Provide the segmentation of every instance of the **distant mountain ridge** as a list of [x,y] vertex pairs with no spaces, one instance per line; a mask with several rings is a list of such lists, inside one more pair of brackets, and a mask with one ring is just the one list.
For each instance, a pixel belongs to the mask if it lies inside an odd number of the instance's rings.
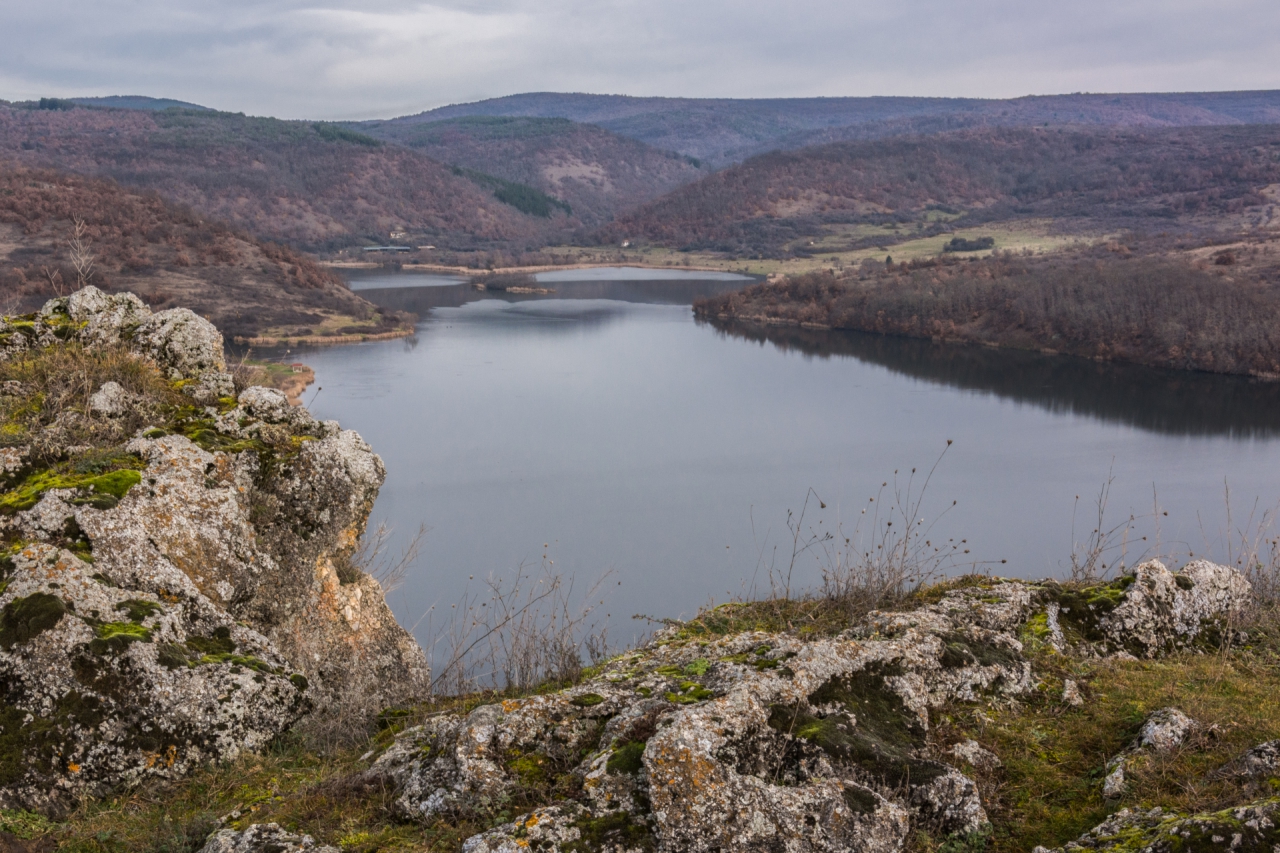
[[1280,125],[1142,129],[1128,128],[976,128],[941,134],[838,143],[761,155],[682,187],[622,217],[598,233],[602,241],[642,240],[675,248],[709,249],[737,253],[765,252],[777,256],[806,251],[804,244],[846,224],[899,222],[923,228],[944,226],[929,213],[967,214],[966,222],[1032,218],[1089,224],[1087,230],[1144,227],[1159,232],[1197,216],[1219,223],[1248,209],[1269,207],[1280,184]]
[[141,110],[163,110],[173,108],[201,110],[211,110],[211,108],[188,102],[172,99],[135,95],[125,96],[116,95],[97,97],[80,97],[65,99],[83,106]]
[[721,167],[767,150],[799,148],[826,142],[932,132],[978,126],[1014,126],[1079,124],[1129,127],[1280,123],[1280,90],[1217,92],[1049,95],[1002,99],[887,97],[851,97],[768,99],[707,99],[639,97],[616,95],[529,93],[445,107],[377,123],[381,126],[423,124],[469,116],[561,118],[594,124],[662,150],[675,151]]

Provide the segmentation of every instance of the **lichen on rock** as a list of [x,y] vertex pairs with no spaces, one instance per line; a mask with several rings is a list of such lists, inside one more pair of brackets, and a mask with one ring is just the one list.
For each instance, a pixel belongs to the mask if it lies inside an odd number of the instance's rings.
[[[639,650],[617,657],[587,682],[561,692],[477,707],[465,715],[441,715],[401,733],[366,773],[369,780],[391,786],[400,816],[419,820],[544,797],[534,810],[468,840],[465,849],[478,853],[526,849],[702,851],[751,850],[899,852],[915,831],[937,839],[981,837],[989,828],[980,790],[957,764],[990,773],[1000,759],[973,741],[938,750],[928,739],[935,710],[966,703],[1012,703],[1038,688],[1022,640],[1101,656],[1128,639],[1105,621],[1112,613],[1144,613],[1155,599],[1142,576],[1160,576],[1153,566],[1137,578],[1108,585],[1103,591],[999,579],[941,587],[937,600],[906,611],[874,613],[837,637],[812,639],[756,631],[709,638],[669,628]],[[1205,589],[1226,590],[1182,611],[1199,617],[1160,622],[1125,617],[1160,649],[1191,642],[1223,621],[1242,590],[1224,568],[1197,568]],[[1168,714],[1152,719],[1146,749],[1163,744],[1173,722]],[[577,779],[577,788],[544,784],[550,773]],[[613,826],[612,836],[588,831]],[[1106,607],[1086,609],[1095,597]]]
[[[119,381],[105,381],[52,424],[13,434],[39,443],[39,453],[9,441],[0,458],[0,544],[3,548],[0,641],[0,802],[48,810],[145,776],[178,776],[201,762],[257,749],[288,728],[312,705],[345,690],[359,690],[376,707],[412,700],[428,678],[424,653],[392,615],[375,580],[349,564],[385,475],[381,461],[356,433],[316,420],[271,389],[247,388],[237,397],[223,359],[221,337],[211,323],[182,308],[152,314],[135,296],[87,289],[50,302],[37,314],[0,322],[0,358],[33,364],[69,348],[88,365],[94,359],[163,392],[154,400],[135,400]],[[121,435],[117,419],[138,408],[156,419],[132,435]],[[38,405],[40,389],[27,386],[0,389],[20,406]],[[73,447],[61,435],[89,435],[97,444]]]
[[311,836],[289,832],[276,824],[254,824],[241,831],[229,829],[219,830],[209,837],[198,853],[339,853],[338,848],[317,844]]

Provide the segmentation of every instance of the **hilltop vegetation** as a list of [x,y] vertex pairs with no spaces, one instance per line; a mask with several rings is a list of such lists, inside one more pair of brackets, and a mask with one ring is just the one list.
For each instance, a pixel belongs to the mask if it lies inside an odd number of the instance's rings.
[[[1265,221],[1275,200],[1272,185],[1280,181],[1280,129],[1276,125],[1221,128],[1187,128],[1161,131],[1037,129],[963,131],[932,136],[837,144],[760,156],[680,189],[624,217],[600,232],[603,242],[642,239],[669,246],[775,256],[808,252],[809,241],[822,241],[837,225],[898,225],[898,235],[877,233],[859,245],[856,233],[844,243],[849,248],[887,244],[972,223],[1012,219],[1051,218],[1060,230],[1095,233],[1120,227],[1166,230],[1180,221],[1222,228],[1230,217],[1247,213]],[[826,240],[820,251],[833,251],[835,241]]]
[[358,334],[376,334],[403,328],[410,318],[381,311],[351,292],[337,276],[290,248],[258,240],[235,228],[163,201],[157,194],[129,191],[111,182],[43,170],[31,170],[0,165],[0,314],[33,310],[49,298],[71,292],[87,282],[109,292],[132,290],[154,307],[189,306],[211,320],[228,336]]
[[407,240],[455,248],[509,247],[543,243],[549,233],[562,233],[566,223],[525,214],[440,163],[404,147],[387,144],[343,125],[261,118],[205,110],[171,109],[160,111],[84,108],[71,104],[69,109],[20,109],[0,107],[0,156],[22,165],[53,168],[112,179],[130,187],[156,191],[166,198],[259,236],[313,251],[387,241],[391,232],[404,232]]
[[896,264],[867,263],[843,273],[811,273],[703,300],[694,305],[697,315],[714,321],[819,326],[1047,351],[1173,368],[1280,377],[1280,333],[1274,321],[1280,310],[1280,241],[1272,238],[1226,248],[1210,247],[1171,255],[1158,245],[1109,245],[1039,257],[998,253],[984,259],[947,257]]
[[1006,100],[890,97],[759,99],[698,99],[550,93],[531,93],[443,107],[392,121],[397,124],[427,123],[467,116],[510,116],[558,118],[593,124],[660,149],[693,156],[718,168],[773,149],[793,149],[841,140],[872,139],[915,133],[932,133],[969,127],[1062,125],[1142,127],[1280,123],[1280,91],[1245,91],[1196,93],[1081,94],[1025,97]]
[[561,118],[493,117],[473,116],[422,124],[398,121],[366,122],[357,125],[362,132],[418,150],[442,162],[526,185],[567,204],[585,226],[605,224],[614,216],[706,174],[689,158],[664,152],[593,125],[581,124]]

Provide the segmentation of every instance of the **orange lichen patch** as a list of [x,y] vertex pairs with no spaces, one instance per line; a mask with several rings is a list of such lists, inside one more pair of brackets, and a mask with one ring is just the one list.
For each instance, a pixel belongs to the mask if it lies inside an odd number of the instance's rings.
[[69,762],[67,766],[69,772],[74,773],[80,773],[80,765],[73,762]]

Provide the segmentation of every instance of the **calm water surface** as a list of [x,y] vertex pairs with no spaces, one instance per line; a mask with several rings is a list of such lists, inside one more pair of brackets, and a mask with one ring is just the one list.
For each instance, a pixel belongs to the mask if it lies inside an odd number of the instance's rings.
[[[1158,499],[1163,551],[1220,551],[1226,482],[1238,517],[1280,501],[1280,386],[1249,381],[849,333],[737,332],[695,322],[689,305],[697,296],[743,285],[743,280],[640,280],[629,274],[572,272],[547,296],[480,293],[463,284],[386,273],[361,295],[423,316],[416,338],[307,352],[319,385],[306,395],[315,414],[358,430],[385,459],[389,474],[373,515],[404,535],[425,523],[430,531],[413,574],[389,599],[402,623],[414,626],[429,607],[456,602],[470,575],[508,572],[521,561],[537,563],[543,554],[583,582],[614,571],[607,606],[619,640],[639,629],[630,614],[678,617],[767,581],[769,561],[790,562],[787,510],[799,510],[811,488],[827,508],[809,507],[805,527],[851,531],[871,495],[899,469],[928,468],[953,440],[929,487],[922,513],[930,521],[956,500],[934,531],[967,542],[969,560],[993,562],[1002,575],[1039,576],[1060,572],[1072,549],[1072,506],[1082,496],[1078,524],[1087,534],[1098,489],[1111,476],[1110,516],[1149,515]],[[794,577],[799,586],[820,580],[817,563],[802,559]],[[1157,535],[1153,524],[1142,520],[1137,538]]]

